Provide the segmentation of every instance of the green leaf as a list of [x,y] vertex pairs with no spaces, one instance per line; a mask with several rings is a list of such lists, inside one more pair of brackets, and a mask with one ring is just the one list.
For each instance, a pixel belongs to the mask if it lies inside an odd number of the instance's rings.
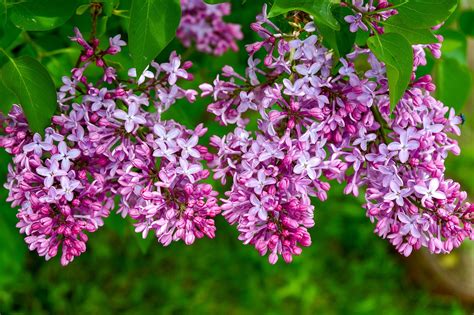
[[106,33],[107,29],[107,25],[109,17],[110,16],[104,15],[106,16],[101,16],[98,18],[97,29],[97,36],[100,37]]
[[367,31],[363,31],[359,29],[356,33],[356,37],[355,42],[359,47],[363,47],[367,45],[367,41],[370,36],[370,33]]
[[459,22],[460,28],[464,34],[468,35],[469,36],[474,36],[474,10],[469,10],[471,11],[466,11],[462,12],[460,17],[459,18]]
[[181,13],[180,5],[178,0],[133,0],[131,8],[129,30],[129,37],[130,53],[134,63],[137,73],[141,74],[150,63],[169,43],[175,36],[180,21]]
[[95,0],[95,2],[99,2],[102,3],[102,9],[103,14],[108,17],[112,16],[112,14],[113,10],[116,5],[117,0]]
[[391,21],[391,19],[389,19],[383,23],[385,30],[385,32],[390,33],[397,33],[401,35],[407,39],[409,43],[413,45],[420,44],[430,44],[438,42],[438,39],[434,35],[430,29],[421,29],[408,27],[402,24]]
[[7,4],[6,0],[0,0],[0,30],[4,28],[6,24],[7,20]]
[[352,49],[356,38],[356,33],[349,31],[349,24],[343,18],[353,12],[349,8],[338,7],[333,10],[334,15],[341,26],[339,31],[336,31],[329,27],[323,24],[318,24],[318,28],[321,33],[323,37],[323,41],[326,45],[334,50],[337,56],[344,56],[349,53]]
[[17,96],[4,85],[2,80],[0,80],[0,111],[5,114],[9,112],[13,104],[18,104],[19,102]]
[[[46,69],[36,60],[28,56],[24,56],[15,59],[9,58],[9,62],[3,66],[0,75],[1,80],[6,88],[16,95],[22,107],[32,131],[43,133],[45,128],[49,125],[51,118],[57,108],[56,93],[54,83]],[[11,104],[1,109],[5,112],[11,107]]]
[[411,78],[413,65],[413,52],[412,47],[408,41],[402,36],[396,33],[385,33],[385,34],[369,38],[367,44],[376,57],[386,65],[388,79],[390,99],[390,105],[392,111],[405,92],[409,84]]
[[10,49],[10,45],[11,45],[16,41],[18,41],[19,36],[21,32],[21,30],[16,27],[9,21],[7,21],[4,27],[0,29],[0,47],[4,48],[5,49]]
[[90,10],[91,5],[89,4],[82,4],[84,5],[80,5],[76,10],[76,15],[82,15],[88,11]]
[[337,20],[333,15],[331,10],[333,5],[336,1],[334,0],[320,0],[316,1],[312,0],[275,0],[275,1],[269,13],[269,17],[274,17],[295,10],[300,10],[312,15],[317,23],[321,23],[332,28],[332,29],[339,30],[340,26]]
[[398,14],[391,17],[386,21],[394,25],[403,25],[410,28],[426,29],[439,24],[447,20],[452,13],[456,10],[457,4],[457,0],[397,0],[392,2],[394,5],[405,3],[396,8]]
[[439,32],[444,38],[443,45],[441,46],[442,56],[445,57],[457,59],[459,63],[463,64],[467,64],[467,54],[468,48],[467,39],[465,35],[461,32],[450,29],[446,29]]
[[459,112],[466,103],[469,96],[472,84],[472,78],[467,66],[459,63],[456,59],[443,57],[437,64],[436,69],[436,86],[437,84],[436,94],[437,98],[447,105],[454,108]]
[[27,31],[43,31],[55,28],[63,24],[73,15],[78,4],[77,0],[27,0],[16,2],[11,8],[9,12],[10,19],[17,27]]

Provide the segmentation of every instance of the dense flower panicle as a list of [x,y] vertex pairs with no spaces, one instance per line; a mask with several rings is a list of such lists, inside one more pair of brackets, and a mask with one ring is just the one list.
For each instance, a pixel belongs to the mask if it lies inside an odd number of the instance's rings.
[[37,134],[31,135],[26,121],[20,107],[15,105],[6,119],[5,136],[0,139],[0,145],[6,148],[8,152],[14,154],[13,164],[9,165],[8,179],[5,187],[10,191],[7,201],[11,202],[13,207],[20,207],[17,215],[20,232],[26,234],[25,240],[29,246],[30,250],[36,250],[40,256],[44,256],[48,260],[62,250],[61,262],[64,266],[86,250],[87,237],[86,232],[94,232],[104,224],[103,218],[108,217],[115,204],[107,186],[107,174],[96,161],[95,157],[87,156],[78,148],[77,143],[66,138],[69,132],[65,131],[60,132],[53,127],[46,129],[44,138]]
[[[453,135],[460,135],[461,117],[430,94],[436,89],[430,76],[416,77],[415,70],[426,63],[426,52],[439,59],[442,37],[437,35],[439,43],[413,46],[414,62],[411,82],[398,104],[391,111],[386,67],[369,50],[355,46],[350,54],[338,57],[324,45],[318,29],[309,16],[303,14],[291,24],[293,32],[285,33],[269,20],[265,7],[251,27],[262,39],[246,47],[249,57],[245,74],[240,74],[228,65],[212,84],[200,84],[203,97],[213,97],[208,109],[221,125],[236,125],[232,132],[221,137],[214,135],[210,138],[211,151],[198,143],[207,130],[202,123],[190,130],[176,121],[163,119],[161,115],[180,99],[190,103],[195,101],[198,92],[180,87],[181,81],[194,79],[188,71],[192,65],[173,52],[167,63],[151,63],[141,74],[130,68],[127,80],[118,80],[116,69],[108,65],[105,56],[118,54],[126,44],[119,35],[109,39],[109,48],[102,50],[96,37],[87,42],[77,28],[71,40],[83,47],[77,67],[64,77],[58,95],[59,111],[43,134],[32,133],[20,106],[14,105],[7,116],[0,116],[2,132],[0,146],[13,156],[5,186],[9,191],[8,199],[17,210],[18,226],[30,249],[49,260],[61,252],[61,264],[66,265],[85,251],[89,233],[95,232],[113,211],[132,220],[136,231],[146,238],[151,231],[164,247],[177,240],[191,245],[197,238],[216,236],[214,218],[221,213],[230,224],[236,225],[242,242],[253,246],[273,264],[281,257],[288,263],[312,242],[308,229],[315,225],[313,199],[327,200],[331,180],[346,184],[343,192],[357,196],[364,193],[366,214],[375,225],[375,233],[391,242],[405,257],[424,246],[434,253],[449,253],[467,238],[474,239],[474,208],[459,184],[445,177],[445,160],[450,153],[461,154]],[[239,26],[223,22],[222,17],[229,14],[230,4],[208,6],[200,0],[182,0],[183,16],[178,35],[188,47],[194,39],[199,50],[219,55],[236,47],[235,40],[241,38]],[[351,31],[366,30],[372,35],[384,32],[382,21],[397,13],[388,1],[354,0],[340,3],[355,13],[345,17]],[[231,178],[231,186],[220,201],[212,186],[204,182],[210,175],[204,164],[211,168],[214,178],[224,184]],[[87,78],[90,66],[101,68],[103,74],[96,83]],[[246,129],[256,119],[258,128],[252,132]]]
[[[63,78],[63,85],[58,93],[60,113],[53,117],[51,126],[45,130],[45,135],[31,134],[21,108],[15,105],[7,117],[2,117],[4,135],[0,139],[0,145],[14,156],[6,184],[13,207],[19,206],[18,226],[30,248],[48,260],[61,251],[61,264],[66,265],[86,250],[87,232],[95,232],[115,208],[114,198],[118,193],[121,198],[119,212],[134,219],[136,230],[146,237],[149,230],[153,230],[160,243],[167,245],[173,240],[182,240],[187,244],[193,243],[195,238],[214,237],[215,229],[213,218],[221,211],[216,201],[216,195],[211,186],[200,182],[210,174],[202,168],[201,161],[210,158],[206,148],[197,144],[198,140],[206,131],[201,125],[190,131],[175,121],[161,121],[161,114],[179,99],[195,100],[196,92],[177,86],[179,80],[191,80],[193,76],[186,71],[193,64],[181,61],[175,53],[171,54],[169,62],[159,64],[154,62],[139,76],[134,69],[129,70],[130,79],[127,84],[118,82],[114,68],[108,66],[103,58],[106,54],[117,54],[125,44],[118,36],[111,38],[109,48],[100,51],[98,40],[86,41],[77,28],[72,39],[82,46],[81,64],[72,71],[72,76]],[[90,82],[86,76],[87,69],[94,64],[103,69],[104,76],[97,82]]]
[[[214,177],[225,183],[227,177],[232,177],[233,183],[223,202],[223,214],[231,224],[236,224],[243,242],[254,245],[261,254],[270,253],[269,262],[276,263],[279,254],[288,262],[301,251],[300,246],[308,246],[311,240],[306,229],[314,225],[310,195],[325,201],[330,186],[327,180],[334,179],[340,182],[346,182],[345,193],[357,196],[361,187],[366,187],[365,193],[367,214],[372,221],[377,221],[375,232],[392,243],[401,254],[409,255],[414,248],[427,247],[432,253],[447,253],[460,245],[465,238],[474,238],[472,224],[474,207],[466,201],[466,193],[460,190],[460,185],[444,177],[444,162],[449,152],[459,155],[460,149],[450,134],[460,135],[461,118],[429,94],[436,89],[429,76],[415,77],[391,116],[385,66],[369,50],[355,47],[353,52],[338,59],[322,45],[315,26],[311,21],[295,29],[294,34],[284,34],[268,19],[265,8],[252,27],[263,40],[247,46],[249,56],[246,76],[239,75],[229,66],[224,67],[223,72],[213,83],[200,85],[203,96],[212,96],[213,100],[208,109],[222,125],[237,124],[235,131],[221,138],[213,137],[210,144],[216,149],[214,159],[210,164],[214,171]],[[415,69],[424,63],[424,56],[419,52],[428,49],[438,58],[440,45],[415,45]],[[258,115],[258,130],[252,134],[245,129],[250,117]],[[356,67],[362,60],[367,60],[364,70]]]
[[206,53],[217,55],[221,55],[230,49],[236,51],[238,50],[237,40],[241,40],[243,36],[240,25],[226,22],[222,19],[231,13],[231,3],[224,3],[213,5],[204,3],[202,0],[181,0],[182,15],[180,25],[177,31],[177,36],[185,47],[189,47],[194,44],[197,50]]

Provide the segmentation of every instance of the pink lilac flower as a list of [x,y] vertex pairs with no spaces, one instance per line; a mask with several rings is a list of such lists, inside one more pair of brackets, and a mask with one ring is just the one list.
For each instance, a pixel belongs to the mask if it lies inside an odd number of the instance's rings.
[[348,23],[350,24],[350,31],[353,32],[357,32],[358,29],[360,29],[364,31],[368,31],[368,27],[366,26],[362,20],[362,15],[361,13],[357,13],[354,15],[350,15],[345,17],[344,20]]
[[230,14],[231,8],[231,3],[224,3],[213,5],[204,3],[202,0],[181,0],[182,15],[180,25],[177,31],[177,36],[181,41],[184,46],[189,47],[194,44],[197,50],[206,53],[217,55],[221,55],[230,49],[235,51],[239,50],[236,41],[243,38],[240,25],[226,22],[222,19],[226,16]]
[[[8,199],[17,210],[18,227],[30,249],[49,260],[60,253],[62,265],[66,265],[85,252],[89,234],[98,230],[114,209],[133,220],[136,231],[146,237],[150,230],[164,246],[179,239],[190,245],[198,238],[215,236],[214,218],[220,211],[215,192],[210,185],[201,182],[210,175],[202,166],[202,161],[211,160],[206,148],[197,143],[206,130],[201,124],[191,131],[175,121],[162,120],[161,114],[179,99],[194,100],[196,91],[181,89],[177,80],[193,78],[186,70],[193,64],[181,61],[176,53],[171,54],[169,63],[161,64],[153,63],[151,68],[138,77],[134,68],[129,72],[131,81],[117,81],[115,70],[104,63],[102,58],[108,54],[117,54],[125,44],[118,35],[110,39],[108,48],[101,51],[97,38],[87,42],[76,28],[73,40],[83,47],[78,67],[72,70],[72,77],[64,77],[58,96],[59,109],[43,136],[31,133],[20,106],[14,105],[8,116],[1,118],[4,133],[0,138],[0,143],[13,157],[5,187],[9,190]],[[96,82],[88,79],[86,69],[95,64],[105,74]],[[160,98],[163,93],[169,95],[165,104]],[[119,195],[120,201],[116,208],[114,197]],[[155,107],[154,111],[144,110],[151,104]]]
[[113,117],[125,121],[125,130],[130,133],[131,132],[135,129],[135,124],[138,125],[142,125],[146,123],[146,119],[141,115],[139,114],[140,110],[139,106],[135,103],[131,103],[128,108],[128,112],[126,112],[120,109],[116,109],[113,114]]
[[[300,38],[287,36],[275,25],[269,21],[265,9],[251,28],[261,37],[260,41],[247,46],[248,66],[243,77],[227,65],[222,75],[217,77],[212,84],[201,84],[202,96],[213,97],[208,109],[222,125],[236,124],[236,130],[222,137],[212,136],[210,143],[215,150],[213,159],[210,163],[215,178],[226,184],[228,178],[232,178],[232,183],[223,200],[223,214],[229,223],[237,226],[240,241],[255,247],[261,255],[269,254],[269,263],[275,263],[280,255],[287,263],[302,252],[301,248],[312,244],[308,231],[314,224],[314,209],[309,198],[314,196],[324,201],[330,188],[329,179],[346,184],[344,193],[357,195],[362,192],[366,200],[364,207],[371,221],[376,222],[375,233],[391,242],[401,254],[408,255],[424,246],[434,253],[448,253],[466,238],[474,239],[472,207],[458,183],[446,178],[444,162],[449,152],[459,154],[460,149],[450,133],[459,134],[462,120],[450,109],[430,95],[435,88],[430,76],[414,77],[409,87],[391,115],[385,66],[368,50],[355,46],[353,52],[338,59],[324,47],[312,21],[300,29]],[[370,12],[377,32],[384,32],[377,22],[397,13],[386,3],[374,7],[371,1],[354,0],[351,7],[355,15]],[[355,62],[358,58],[367,59],[370,67],[366,72],[356,71]],[[258,129],[252,132],[246,130],[250,115],[258,116]],[[413,71],[425,61],[421,58],[415,58]],[[421,50],[436,48],[424,46],[414,47],[414,55]],[[334,75],[331,69],[341,63],[338,73]],[[354,19],[353,24],[359,27],[360,20]],[[256,58],[257,51],[264,62]],[[249,94],[253,105],[249,106]]]

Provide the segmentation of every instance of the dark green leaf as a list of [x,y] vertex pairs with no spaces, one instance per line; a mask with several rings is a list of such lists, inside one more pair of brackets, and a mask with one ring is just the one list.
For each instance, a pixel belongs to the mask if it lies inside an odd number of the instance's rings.
[[339,31],[336,31],[329,27],[323,24],[318,24],[318,28],[321,33],[323,37],[323,41],[325,45],[334,50],[337,56],[344,56],[352,50],[354,42],[356,37],[356,33],[350,32],[349,28],[349,24],[345,22],[344,17],[352,13],[351,9],[340,7],[334,9],[334,15],[341,26]]
[[39,31],[50,30],[63,24],[73,15],[78,4],[78,0],[25,0],[16,2],[10,9],[9,12],[10,20],[18,27],[24,30],[31,31]]
[[332,29],[339,30],[340,26],[337,20],[333,15],[331,10],[333,5],[336,2],[333,0],[320,0],[316,1],[312,0],[275,0],[274,4],[269,12],[269,16],[272,17],[287,13],[287,12],[295,10],[300,10],[312,15],[317,23],[321,23],[326,25],[332,28]]
[[472,78],[467,66],[459,63],[456,59],[448,58],[444,58],[438,62],[436,69],[436,86],[437,84],[436,94],[437,98],[447,105],[454,108],[458,111],[464,106],[469,96],[472,85]]
[[384,62],[386,66],[388,79],[391,109],[393,110],[396,105],[405,92],[411,79],[413,64],[413,52],[412,47],[408,41],[401,35],[394,33],[385,33],[385,34],[369,38],[367,42],[370,49],[379,60]]
[[[9,62],[5,64],[1,71],[0,76],[4,86],[16,95],[21,104],[30,126],[33,131],[43,133],[45,128],[49,125],[51,118],[55,111],[57,106],[55,86],[48,72],[39,62],[32,58],[27,56],[23,56],[15,59],[10,58]],[[10,108],[2,108],[5,113]]]
[[17,104],[19,103],[18,99],[14,93],[12,92],[4,85],[2,80],[0,80],[0,111],[5,114],[9,112],[13,104]]
[[2,30],[4,28],[7,21],[7,4],[6,0],[0,0],[0,30]]
[[133,0],[131,8],[129,30],[129,43],[131,56],[137,69],[137,73],[141,73],[150,63],[168,44],[175,36],[180,20],[181,12],[180,5],[178,0]]
[[460,28],[464,34],[468,35],[469,36],[474,36],[474,10],[469,10],[471,11],[466,11],[461,13],[461,15],[459,19]]
[[401,35],[407,39],[409,43],[413,45],[420,44],[430,44],[438,42],[437,38],[436,38],[429,28],[425,29],[414,28],[408,27],[400,23],[396,23],[389,19],[383,23],[386,33],[397,33]]
[[5,27],[0,29],[0,47],[1,47],[5,49],[9,49],[12,44],[18,39],[21,32],[21,30],[16,27],[9,21],[7,21]]
[[370,35],[371,34],[367,31],[363,31],[359,29],[356,33],[356,37],[355,42],[359,47],[363,47],[367,45],[367,41]]
[[397,8],[398,14],[391,17],[386,21],[394,25],[403,25],[409,28],[413,28],[426,29],[444,22],[455,10],[457,6],[457,0],[397,0],[392,2],[395,4],[405,3]]

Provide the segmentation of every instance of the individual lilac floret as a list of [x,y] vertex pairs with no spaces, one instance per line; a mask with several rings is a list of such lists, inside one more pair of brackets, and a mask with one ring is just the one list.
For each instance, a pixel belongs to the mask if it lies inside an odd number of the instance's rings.
[[225,22],[222,18],[230,14],[231,7],[231,3],[224,3],[213,5],[207,4],[200,0],[181,0],[182,15],[180,25],[177,31],[177,36],[186,47],[190,47],[194,43],[197,50],[206,53],[217,55],[221,55],[230,49],[236,51],[238,50],[237,40],[241,40],[243,36],[240,25]]

